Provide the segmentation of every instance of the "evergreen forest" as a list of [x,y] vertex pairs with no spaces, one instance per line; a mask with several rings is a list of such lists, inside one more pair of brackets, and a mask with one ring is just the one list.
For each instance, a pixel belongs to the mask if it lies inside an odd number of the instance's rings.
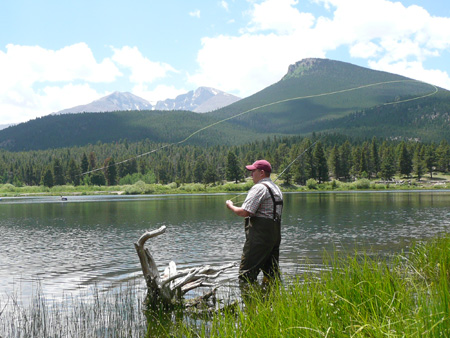
[[355,139],[339,134],[313,134],[309,137],[296,136],[288,137],[275,136],[236,146],[202,146],[154,143],[148,140],[136,142],[130,142],[126,139],[111,143],[100,143],[79,147],[13,152],[0,149],[0,183],[13,185],[17,187],[28,186],[92,185],[96,186],[133,184],[140,181],[150,184],[154,183],[167,184],[173,182],[178,184],[188,183],[221,184],[232,181],[237,183],[243,180],[246,174],[245,165],[264,158],[271,162],[275,174],[282,174],[281,181],[284,185],[305,185],[310,178],[320,183],[332,180],[351,181],[362,178],[390,180],[395,176],[420,179],[426,175],[433,177],[438,172],[447,173],[450,169],[450,144],[444,139],[438,143],[423,143],[415,141],[399,141],[383,139]]

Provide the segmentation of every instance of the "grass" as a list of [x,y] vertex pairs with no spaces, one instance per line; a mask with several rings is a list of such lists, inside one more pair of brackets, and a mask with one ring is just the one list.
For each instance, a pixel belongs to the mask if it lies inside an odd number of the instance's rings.
[[26,308],[13,301],[7,310],[0,303],[0,337],[199,337],[450,337],[450,234],[422,243],[416,243],[408,254],[397,254],[388,260],[358,252],[348,256],[325,256],[324,265],[327,269],[303,274],[273,285],[267,292],[256,287],[249,290],[241,306],[235,306],[210,316],[192,316],[178,312],[166,312],[162,310],[144,314],[139,292],[134,288],[127,288],[123,291],[101,293],[95,292],[89,301],[73,299],[61,305],[49,306],[43,297],[39,297]]
[[[31,196],[85,195],[106,194],[124,194],[128,195],[151,194],[181,194],[204,193],[224,193],[247,192],[253,184],[251,180],[248,179],[240,183],[224,182],[213,184],[192,183],[178,184],[174,182],[169,184],[150,184],[143,181],[138,181],[133,184],[109,186],[91,186],[85,185],[75,186],[71,185],[57,186],[50,188],[42,186],[29,186],[17,187],[11,184],[0,184],[0,196],[6,197]],[[313,179],[309,179],[305,186],[290,184],[286,184],[283,180],[277,181],[283,191],[292,192],[323,191],[379,190],[409,190],[432,189],[450,189],[450,179],[449,175],[442,175],[434,175],[432,179],[425,177],[420,180],[414,179],[408,179],[397,177],[391,182],[383,182],[378,180],[360,179],[353,182],[343,182],[336,180],[320,183]],[[276,173],[271,179],[276,180]]]
[[16,295],[9,295],[0,302],[0,337],[16,338],[29,337],[138,337],[145,335],[147,328],[147,321],[142,311],[142,296],[135,285],[130,285],[124,289],[102,292],[94,288],[91,293],[79,297],[65,296],[63,300],[50,303],[38,289],[30,304],[24,305]]
[[399,254],[388,262],[383,260],[356,253],[352,256],[342,258],[330,258],[328,262],[332,268],[318,273],[308,273],[291,281],[276,285],[269,293],[263,293],[257,288],[251,292],[245,308],[216,315],[211,321],[198,322],[194,325],[179,326],[175,336],[196,337],[384,337],[448,337],[450,333],[450,298],[449,294],[450,272],[450,235],[425,244],[418,244],[413,248],[409,258]]

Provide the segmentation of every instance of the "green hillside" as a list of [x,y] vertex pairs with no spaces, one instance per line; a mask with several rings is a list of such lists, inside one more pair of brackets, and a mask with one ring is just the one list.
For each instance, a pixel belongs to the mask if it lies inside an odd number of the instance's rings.
[[288,73],[278,82],[248,98],[237,102],[217,112],[220,116],[226,117],[257,107],[262,107],[236,118],[235,123],[253,130],[265,132],[274,131],[284,134],[306,134],[317,130],[317,123],[321,121],[341,118],[349,114],[389,102],[393,102],[408,98],[418,97],[436,91],[434,86],[389,73],[376,71],[342,62],[322,59],[307,59],[290,66]]
[[365,68],[342,62],[324,59],[306,59],[290,66],[287,74],[278,82],[249,97],[214,112],[202,114],[185,111],[144,111],[72,114],[48,116],[17,125],[0,131],[0,147],[12,151],[58,148],[119,141],[124,138],[132,142],[146,139],[160,143],[179,143],[206,145],[234,145],[265,138],[270,135],[306,135],[318,131],[337,132],[355,137],[376,137],[396,139],[417,139],[429,141],[439,141],[444,138],[450,141],[450,134],[447,130],[450,112],[450,92],[425,83],[413,80],[397,75]]
[[318,121],[310,126],[317,132],[335,132],[358,138],[366,137],[372,135],[382,138],[388,138],[394,140],[415,140],[425,142],[438,142],[443,139],[450,140],[450,91],[440,91],[432,96],[399,104],[374,107],[353,113],[338,119],[322,121]]
[[0,131],[0,147],[12,151],[24,151],[79,146],[90,144],[117,142],[124,139],[133,142],[147,139],[153,142],[164,143],[175,143],[184,141],[187,137],[189,144],[207,144],[211,145],[222,144],[227,145],[236,144],[264,137],[242,127],[235,126],[223,123],[216,127],[209,128],[198,134],[192,135],[195,131],[217,122],[217,117],[200,114],[187,111],[127,111],[125,112],[97,113],[90,113],[55,115],[47,116],[14,126]]

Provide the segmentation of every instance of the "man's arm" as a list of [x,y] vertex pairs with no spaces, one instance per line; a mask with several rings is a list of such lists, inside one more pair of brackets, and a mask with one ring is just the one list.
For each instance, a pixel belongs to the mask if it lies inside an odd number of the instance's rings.
[[251,216],[250,212],[249,212],[244,209],[243,208],[234,206],[233,202],[231,200],[227,200],[226,203],[227,208],[231,210],[237,215],[243,217],[247,217]]

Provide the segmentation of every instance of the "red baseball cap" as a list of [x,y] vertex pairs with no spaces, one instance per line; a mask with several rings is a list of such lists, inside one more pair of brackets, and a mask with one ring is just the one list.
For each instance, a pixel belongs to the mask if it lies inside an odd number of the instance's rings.
[[271,165],[268,161],[264,160],[258,160],[251,165],[247,165],[246,168],[246,169],[250,171],[258,169],[270,173],[272,170]]

